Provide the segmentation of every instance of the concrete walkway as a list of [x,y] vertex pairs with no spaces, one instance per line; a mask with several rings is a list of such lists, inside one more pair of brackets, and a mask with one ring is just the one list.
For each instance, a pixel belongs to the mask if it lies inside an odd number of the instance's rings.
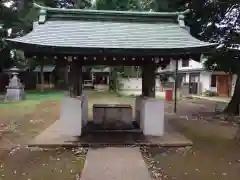
[[72,142],[76,142],[77,140],[77,135],[78,137],[80,133],[81,135],[81,130],[82,129],[78,128],[79,131],[78,134],[76,130],[78,126],[72,126],[74,125],[68,126],[66,126],[66,123],[60,120],[57,120],[55,123],[50,126],[44,131],[33,139],[28,145],[30,146],[49,147],[56,147],[67,146],[65,147],[73,146],[73,147],[77,146],[77,144]]
[[82,170],[81,180],[151,180],[150,174],[148,171],[147,166],[144,161],[141,155],[139,148],[135,147],[122,147],[117,148],[111,147],[104,148],[94,149],[89,149],[86,160],[84,169]]
[[205,96],[191,95],[192,98],[200,99],[207,100],[211,101],[220,102],[228,103],[230,100],[230,98],[218,97],[211,97]]

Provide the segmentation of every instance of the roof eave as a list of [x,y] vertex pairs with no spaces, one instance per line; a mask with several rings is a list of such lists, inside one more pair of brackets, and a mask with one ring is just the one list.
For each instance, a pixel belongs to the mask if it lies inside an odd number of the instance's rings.
[[178,55],[189,54],[207,54],[205,55],[212,53],[212,51],[216,49],[217,44],[208,44],[196,47],[171,48],[144,48],[146,49],[140,48],[104,48],[98,47],[100,48],[94,47],[67,47],[51,46],[47,46],[35,44],[33,44],[17,41],[16,38],[14,39],[6,39],[12,47],[16,49],[20,49],[24,51],[32,51],[36,52],[38,51],[43,53],[68,54],[73,54],[77,55],[84,54],[90,54],[94,52],[96,54],[102,55],[107,54],[109,53],[114,55],[118,54],[127,55],[133,54],[144,55],[175,55],[180,54]]

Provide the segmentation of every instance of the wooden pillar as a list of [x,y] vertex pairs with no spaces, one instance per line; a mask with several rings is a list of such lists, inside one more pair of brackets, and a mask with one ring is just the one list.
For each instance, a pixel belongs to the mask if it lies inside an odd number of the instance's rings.
[[78,77],[78,88],[77,95],[80,96],[82,95],[83,89],[83,68],[81,64],[78,71],[79,72]]
[[39,76],[38,72],[36,72],[36,88],[38,88],[39,80],[38,76]]
[[75,62],[73,61],[71,61],[69,67],[70,65],[69,79],[68,84],[69,82],[69,91],[70,97],[75,97],[77,96],[76,91],[76,67],[77,69]]
[[70,91],[70,96],[73,97],[80,96],[82,95],[83,85],[83,78],[82,65],[77,61],[79,60],[73,60],[71,63],[70,68],[70,72],[69,77],[70,75],[69,81],[70,87],[69,85],[70,89],[69,89]]
[[148,64],[144,66],[142,66],[142,96],[147,97],[153,97],[154,99],[155,95],[155,91],[156,73],[155,75],[156,70],[156,66],[153,64]]
[[147,93],[147,89],[146,91],[147,86],[146,81],[146,67],[142,66],[142,94],[140,95],[145,96]]
[[66,64],[64,69],[65,77],[64,75],[65,85],[66,85],[70,84],[68,83],[69,79],[68,77],[69,73],[69,66],[70,65]]
[[49,87],[51,90],[52,80],[52,72],[50,72],[49,77]]
[[175,78],[174,93],[174,113],[178,112],[177,111],[177,97],[178,83],[178,60],[176,60],[175,69]]

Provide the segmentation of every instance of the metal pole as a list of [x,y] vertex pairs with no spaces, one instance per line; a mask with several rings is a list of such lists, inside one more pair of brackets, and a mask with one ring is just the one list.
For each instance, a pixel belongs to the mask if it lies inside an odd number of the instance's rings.
[[178,86],[177,88],[178,84],[178,60],[176,60],[175,74],[175,78],[174,93],[174,113],[178,112],[177,111],[177,90]]

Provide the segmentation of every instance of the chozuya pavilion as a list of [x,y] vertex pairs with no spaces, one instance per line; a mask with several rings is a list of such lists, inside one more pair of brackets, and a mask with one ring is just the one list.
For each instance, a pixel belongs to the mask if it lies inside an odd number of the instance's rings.
[[[70,65],[70,83],[69,87],[70,95],[63,100],[60,119],[66,122],[66,127],[72,128],[72,135],[81,135],[83,127],[87,125],[88,115],[88,99],[82,92],[82,66],[91,65],[103,65],[114,66],[118,65],[131,66],[140,66],[142,70],[142,96],[136,98],[135,117],[140,126],[140,130],[144,135],[161,136],[164,134],[164,100],[155,99],[155,71],[158,67],[167,65],[171,59],[177,60],[182,59],[199,59],[201,54],[208,53],[216,47],[216,44],[201,41],[191,36],[184,23],[184,15],[189,11],[179,12],[132,12],[72,9],[64,9],[45,7],[35,4],[35,8],[39,8],[39,21],[34,23],[33,30],[25,36],[7,40],[13,49],[20,49],[24,51],[26,56],[35,57],[40,60],[46,58],[52,58],[57,65]],[[120,121],[127,123],[133,119],[131,106],[123,105],[93,105],[93,122],[100,123],[106,123],[106,121],[110,121],[118,123]],[[120,109],[123,114],[119,117],[116,112],[112,110]],[[108,103],[111,104],[111,98]]]

